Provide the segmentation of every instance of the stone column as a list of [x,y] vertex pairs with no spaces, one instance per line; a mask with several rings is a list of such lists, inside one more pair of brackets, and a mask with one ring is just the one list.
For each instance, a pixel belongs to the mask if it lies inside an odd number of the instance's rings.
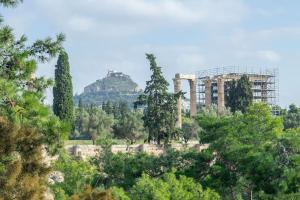
[[190,90],[190,116],[192,117],[196,115],[197,113],[197,102],[196,87],[196,79],[191,79],[189,80]]
[[210,105],[211,107],[212,99],[212,83],[211,79],[208,79],[204,81],[205,85],[205,105],[206,109],[209,109]]
[[[181,128],[182,127],[182,123],[181,108],[181,98],[180,96],[177,100],[177,117],[176,126],[177,128]],[[177,93],[181,91],[182,90],[181,87],[181,79],[178,78],[176,73],[176,75],[174,79],[173,78],[174,84],[174,93]]]
[[224,91],[225,93],[224,89],[225,91],[224,86],[224,79],[222,78],[218,78],[218,83],[217,81],[218,87],[218,113],[222,113],[224,111],[225,103],[225,98]]

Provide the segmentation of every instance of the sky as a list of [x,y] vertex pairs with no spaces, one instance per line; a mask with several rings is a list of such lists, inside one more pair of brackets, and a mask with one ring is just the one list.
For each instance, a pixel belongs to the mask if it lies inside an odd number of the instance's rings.
[[[116,70],[128,74],[142,89],[151,75],[145,53],[153,53],[157,57],[157,61],[170,84],[170,90],[173,90],[172,78],[178,73],[186,74],[221,66],[245,66],[249,69],[279,68],[279,105],[286,107],[291,103],[300,104],[300,0],[153,0],[24,0],[24,2],[16,8],[1,8],[0,13],[4,18],[4,22],[12,27],[18,37],[25,34],[30,42],[60,33],[64,33],[66,37],[65,48],[69,56],[74,89],[74,93],[80,94],[85,86],[105,76],[108,70]],[[49,63],[39,65],[38,74],[48,77],[53,77],[56,60],[54,59]],[[47,102],[51,103],[52,98],[51,91],[47,91]],[[184,83],[186,89],[189,83]]]

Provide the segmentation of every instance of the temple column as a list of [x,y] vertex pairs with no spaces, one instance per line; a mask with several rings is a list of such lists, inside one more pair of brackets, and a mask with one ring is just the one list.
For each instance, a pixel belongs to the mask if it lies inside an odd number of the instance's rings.
[[191,79],[189,80],[190,90],[190,116],[192,117],[196,115],[197,113],[197,102],[196,87],[196,79]]
[[222,78],[218,78],[218,83],[217,81],[218,85],[218,112],[219,114],[223,112],[224,111],[225,103],[225,98],[224,91],[225,93],[224,84],[224,79]]
[[211,107],[212,101],[212,81],[210,79],[206,79],[208,80],[205,80],[205,105],[206,109],[209,109],[210,105]]
[[[176,126],[177,128],[181,128],[182,126],[181,105],[181,97],[182,96],[178,97],[177,102],[177,117]],[[177,93],[181,91],[182,90],[181,87],[181,79],[178,78],[176,74],[176,77],[173,79],[174,83],[174,93]]]

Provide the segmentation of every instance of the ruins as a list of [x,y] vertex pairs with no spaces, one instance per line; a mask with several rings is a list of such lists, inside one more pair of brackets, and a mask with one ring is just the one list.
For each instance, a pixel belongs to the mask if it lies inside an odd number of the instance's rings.
[[[273,114],[278,115],[279,113],[277,105],[276,107],[279,94],[278,83],[278,69],[267,69],[256,71],[252,68],[248,69],[247,67],[223,67],[200,71],[195,74],[188,74],[190,75],[176,73],[174,80],[174,92],[177,93],[182,91],[182,80],[188,80],[190,88],[190,116],[192,117],[196,115],[197,111],[197,105],[208,108],[212,105],[216,105],[218,113],[222,113],[226,107],[226,103],[229,87],[229,82],[233,80],[239,80],[243,75],[247,75],[252,85],[253,97],[254,102],[263,102],[267,104],[272,108]],[[176,127],[181,128],[182,126],[182,99],[180,96],[177,101],[177,120]]]
[[[174,80],[173,78],[174,84],[174,92],[177,93],[181,91],[182,91],[182,87],[181,82],[183,80],[187,80],[189,81],[190,91],[190,116],[192,117],[196,115],[197,113],[197,80],[196,75],[192,74],[193,75],[177,74],[176,74]],[[177,118],[176,127],[181,128],[182,126],[182,116],[181,118],[182,112],[181,114],[182,110],[181,102],[182,104],[182,99],[180,96],[177,100]]]

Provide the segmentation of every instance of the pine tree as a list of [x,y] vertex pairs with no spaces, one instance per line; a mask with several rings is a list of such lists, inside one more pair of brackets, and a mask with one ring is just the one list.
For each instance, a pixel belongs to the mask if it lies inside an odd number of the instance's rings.
[[84,106],[81,98],[80,98],[78,103],[78,107],[81,111],[82,110]]
[[176,100],[180,94],[169,94],[167,91],[169,84],[163,76],[161,69],[162,68],[157,65],[154,54],[146,54],[147,58],[150,63],[150,70],[152,71],[151,80],[146,82],[146,87],[143,94],[139,96],[138,100],[135,104],[135,108],[138,105],[146,105],[143,118],[145,127],[149,130],[148,142],[153,141],[156,141],[159,145],[162,139],[166,145],[169,141],[175,130],[176,116]]
[[102,104],[101,109],[102,107],[102,110],[106,112],[106,104],[103,100]]
[[0,146],[0,199],[20,199],[37,200],[44,199],[44,194],[46,190],[47,180],[47,175],[50,170],[43,161],[42,150],[42,146],[39,133],[35,130],[29,127],[23,126],[18,126],[8,121],[7,119],[0,117],[0,134],[1,132]]
[[232,112],[240,111],[244,113],[249,105],[253,102],[253,97],[252,86],[247,75],[243,75],[238,81],[233,81],[229,84],[229,88],[227,100],[227,106],[229,106],[230,107]]
[[60,55],[59,55],[55,71],[55,85],[53,89],[53,108],[54,114],[60,118],[62,120],[66,122],[67,122],[70,126],[73,121],[73,95],[72,78],[70,74],[70,68],[67,54],[65,51],[61,51]]
[[[47,175],[49,170],[43,161],[42,150],[44,145],[49,152],[53,153],[57,152],[58,148],[62,146],[62,137],[65,133],[62,124],[49,112],[49,108],[43,104],[44,94],[45,89],[51,85],[52,81],[44,78],[34,76],[39,61],[46,62],[56,55],[62,48],[62,43],[64,39],[64,35],[58,35],[56,40],[49,38],[42,40],[38,40],[32,44],[28,44],[25,35],[18,39],[14,35],[13,30],[7,26],[1,24],[0,31],[0,44],[1,48],[0,61],[0,162],[0,199],[24,199],[28,200],[43,199],[44,192],[47,187]],[[15,6],[22,0],[0,0],[0,5],[9,6]]]

